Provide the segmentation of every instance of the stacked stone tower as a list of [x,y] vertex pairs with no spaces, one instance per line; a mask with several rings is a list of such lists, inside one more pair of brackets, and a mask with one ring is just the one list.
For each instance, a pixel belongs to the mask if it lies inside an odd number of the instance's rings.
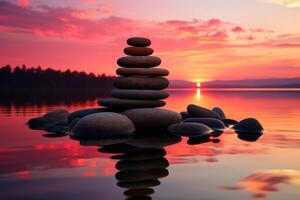
[[118,109],[141,108],[148,108],[161,107],[165,105],[164,99],[169,96],[168,92],[162,90],[168,87],[169,81],[163,77],[169,74],[168,70],[161,68],[157,68],[161,63],[161,59],[152,55],[154,51],[150,46],[151,42],[149,39],[141,37],[128,38],[127,43],[129,47],[124,48],[124,52],[127,56],[118,59],[117,64],[121,67],[116,70],[116,72],[119,76],[114,79],[114,85],[115,89],[110,93],[113,98],[99,100],[98,104],[101,106]]

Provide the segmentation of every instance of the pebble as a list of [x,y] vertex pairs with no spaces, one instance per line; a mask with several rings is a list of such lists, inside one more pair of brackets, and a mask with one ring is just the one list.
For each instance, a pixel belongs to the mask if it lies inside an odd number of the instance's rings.
[[117,64],[122,67],[133,68],[150,68],[158,66],[161,64],[161,60],[159,57],[151,56],[124,56],[126,57],[122,57],[117,60]]
[[263,127],[262,126],[256,119],[252,118],[247,118],[243,120],[234,125],[232,128],[233,129],[237,132],[252,133],[258,133],[263,131]]
[[117,113],[107,112],[97,113],[86,116],[80,119],[72,129],[69,134],[74,137],[81,138],[106,138],[126,136],[131,136],[135,130],[133,123],[125,116]]
[[168,131],[171,134],[179,136],[197,137],[202,136],[209,136],[213,131],[212,129],[207,126],[203,124],[197,123],[188,122],[186,123],[179,123],[169,126]]
[[158,90],[167,88],[169,84],[169,82],[167,79],[160,77],[151,77],[147,78],[143,77],[118,77],[113,80],[113,83],[116,88],[123,89],[143,89]]
[[135,56],[148,56],[152,54],[153,54],[154,50],[152,48],[142,47],[127,47],[123,50],[126,55]]
[[226,118],[224,111],[220,108],[218,107],[216,107],[212,109],[212,111],[219,115],[220,118],[222,119]]
[[143,37],[131,37],[133,38],[129,38],[127,41],[127,44],[131,46],[139,47],[143,47],[150,46],[151,44],[151,40],[147,38]]
[[168,97],[169,95],[169,93],[165,91],[161,90],[145,90],[127,89],[114,89],[113,91],[112,89],[111,96],[113,97],[123,99],[131,99],[150,100],[155,100],[164,99]]
[[167,69],[159,68],[118,68],[116,71],[117,74],[121,76],[167,76],[169,75],[169,71]]
[[206,118],[213,118],[220,119],[219,115],[212,111],[202,107],[192,104],[190,104],[189,106],[188,104],[187,110],[189,114],[193,117]]
[[135,126],[137,130],[165,129],[169,126],[173,124],[178,123],[181,121],[181,116],[179,113],[169,110],[164,109],[148,108],[139,108],[137,109],[131,109],[123,112],[121,113],[125,115],[126,116],[132,121]]
[[106,99],[102,99],[98,101],[98,105],[106,107],[123,110],[125,109],[138,108],[148,108],[161,107],[165,105],[166,104],[164,101],[152,100],[141,100],[123,99],[112,98],[108,98]]
[[205,125],[209,127],[214,130],[218,130],[221,131],[225,129],[226,129],[226,128],[225,124],[221,121],[217,119],[213,118],[190,118],[183,120],[183,123],[190,122],[196,123],[200,123]]

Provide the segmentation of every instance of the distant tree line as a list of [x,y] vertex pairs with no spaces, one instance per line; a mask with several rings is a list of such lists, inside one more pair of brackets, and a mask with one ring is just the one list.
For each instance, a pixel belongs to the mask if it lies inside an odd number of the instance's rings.
[[0,88],[9,89],[73,89],[103,89],[112,87],[112,76],[108,76],[104,74],[100,75],[96,75],[93,73],[87,73],[83,71],[72,71],[68,69],[64,71],[51,69],[52,68],[43,69],[40,67],[31,67],[29,68],[24,65],[22,67],[18,66],[12,68],[9,64],[0,68]]

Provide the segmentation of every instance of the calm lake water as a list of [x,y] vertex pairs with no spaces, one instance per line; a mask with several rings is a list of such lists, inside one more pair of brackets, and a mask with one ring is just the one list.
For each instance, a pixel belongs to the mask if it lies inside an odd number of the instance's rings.
[[[81,142],[73,140],[66,136],[54,136],[41,131],[30,130],[25,124],[28,119],[38,116],[54,108],[66,108],[71,111],[83,108],[96,107],[96,98],[75,101],[69,100],[46,101],[6,100],[0,100],[0,199],[50,199],[106,199],[111,200],[118,199],[151,199],[156,200],[195,199],[257,199],[288,200],[299,199],[300,195],[300,91],[208,91],[193,89],[171,90],[166,108],[178,111],[184,111],[187,105],[193,103],[209,108],[218,106],[224,109],[228,118],[239,120],[250,117],[258,119],[267,131],[255,142],[250,142],[238,137],[235,133],[229,130],[212,142],[190,145],[187,138],[183,137],[181,141],[170,138],[140,138],[127,144],[104,147],[97,146],[97,142]],[[141,171],[142,167],[148,171]]]

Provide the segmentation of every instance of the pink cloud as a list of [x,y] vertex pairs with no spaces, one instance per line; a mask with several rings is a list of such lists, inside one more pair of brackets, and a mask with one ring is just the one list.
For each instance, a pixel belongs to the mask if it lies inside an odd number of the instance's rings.
[[245,30],[241,27],[239,26],[237,26],[233,28],[230,30],[233,32],[245,32]]
[[20,7],[25,8],[29,7],[29,0],[18,0],[18,4]]

